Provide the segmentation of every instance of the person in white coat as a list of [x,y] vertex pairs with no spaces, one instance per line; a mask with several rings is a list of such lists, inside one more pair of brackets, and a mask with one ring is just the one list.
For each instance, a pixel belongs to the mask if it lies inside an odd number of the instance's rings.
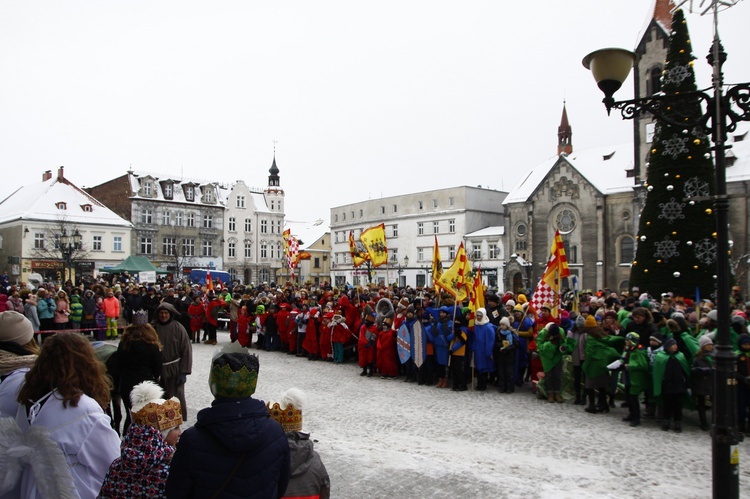
[[28,372],[18,394],[18,407],[14,418],[0,418],[0,488],[0,495],[28,498],[45,497],[66,497],[95,498],[99,492],[110,465],[120,454],[120,440],[103,408],[109,403],[111,383],[106,375],[104,365],[96,359],[93,349],[88,341],[77,333],[60,333],[50,337],[44,342],[37,361]]

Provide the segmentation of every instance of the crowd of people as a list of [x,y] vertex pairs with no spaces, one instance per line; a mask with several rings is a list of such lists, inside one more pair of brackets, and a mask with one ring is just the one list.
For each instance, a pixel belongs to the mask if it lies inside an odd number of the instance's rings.
[[[18,439],[29,439],[35,425],[71,420],[48,435],[63,454],[53,454],[49,465],[80,464],[72,475],[56,474],[58,487],[100,492],[103,497],[114,497],[116,487],[154,487],[154,495],[185,496],[206,494],[219,483],[228,496],[250,476],[264,476],[262,497],[281,496],[290,484],[290,449],[298,449],[312,460],[311,441],[299,428],[287,433],[267,421],[269,414],[290,415],[301,402],[289,403],[290,411],[278,410],[250,398],[257,382],[258,360],[248,349],[262,349],[333,364],[357,363],[359,376],[409,382],[429,388],[509,394],[524,386],[549,403],[571,402],[590,414],[608,413],[618,403],[629,411],[622,420],[635,428],[648,418],[660,423],[662,430],[682,432],[683,408],[697,409],[701,429],[708,430],[713,387],[713,344],[716,339],[717,311],[710,300],[697,301],[667,294],[656,299],[647,293],[587,293],[533,310],[525,293],[486,293],[477,309],[430,289],[376,285],[338,289],[325,286],[218,284],[212,289],[200,284],[162,282],[147,286],[119,279],[87,285],[46,286],[34,291],[11,286],[0,297],[0,411],[0,424]],[[191,372],[194,343],[217,345],[217,330],[229,329],[224,351],[212,360],[210,387],[217,401],[199,413],[196,425],[180,436],[179,425],[188,418],[184,385]],[[750,336],[747,332],[749,307],[735,288],[732,295],[731,342],[737,353],[737,398],[739,430],[747,432],[750,400]],[[34,459],[16,469],[20,478],[8,493],[44,494]],[[277,468],[258,472],[259,458],[249,449],[258,446],[272,450]],[[124,401],[126,410],[124,427],[106,417],[111,399]],[[321,462],[313,483],[323,498],[331,487]],[[91,340],[118,339],[115,352],[105,358],[94,347],[109,343]],[[100,444],[93,450],[75,436],[94,431]],[[193,467],[192,453],[209,459],[215,466]],[[133,463],[149,462],[150,475],[137,474]],[[55,432],[66,434],[61,444]],[[263,427],[262,436],[250,433]]]

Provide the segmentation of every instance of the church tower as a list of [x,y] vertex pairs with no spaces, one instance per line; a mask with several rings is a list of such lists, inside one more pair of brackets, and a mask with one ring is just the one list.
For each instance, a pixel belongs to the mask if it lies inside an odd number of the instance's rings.
[[[654,0],[654,6],[649,15],[649,20],[635,49],[636,57],[634,65],[634,99],[643,98],[661,92],[661,78],[664,67],[667,52],[672,19],[671,11],[675,6],[672,0]],[[637,116],[634,120],[634,170],[628,174],[634,178],[634,184],[639,185],[647,179],[647,170],[648,154],[652,143],[655,124],[653,118],[648,114]]]
[[271,210],[272,212],[279,213],[283,215],[284,209],[283,203],[285,194],[283,190],[280,186],[279,168],[277,167],[274,147],[274,152],[272,164],[269,170],[268,184],[264,192],[267,205]]
[[565,102],[564,102],[561,120],[558,130],[558,139],[557,154],[558,156],[562,154],[569,155],[573,152],[572,143],[572,129],[569,123],[566,108]]

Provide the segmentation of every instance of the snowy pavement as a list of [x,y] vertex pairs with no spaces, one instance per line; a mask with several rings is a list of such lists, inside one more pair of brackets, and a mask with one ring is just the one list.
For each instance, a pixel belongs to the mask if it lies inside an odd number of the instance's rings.
[[[284,353],[252,350],[261,359],[256,398],[275,402],[290,386],[305,390],[309,401],[303,414],[305,431],[310,431],[330,475],[333,498],[585,498],[604,497],[633,498],[703,498],[711,496],[711,439],[697,427],[696,413],[686,413],[683,433],[664,432],[652,420],[635,429],[621,421],[627,410],[618,407],[609,414],[590,415],[571,403],[551,404],[533,396],[527,386],[513,394],[500,394],[494,390],[459,392],[395,380],[362,377],[353,359],[342,365],[289,356]],[[211,358],[230,338],[220,330],[218,346],[194,345],[193,372],[187,383],[188,420],[183,428],[193,425],[198,411],[213,400],[207,384]],[[750,465],[744,454],[750,442],[740,443],[742,497],[750,497]]]

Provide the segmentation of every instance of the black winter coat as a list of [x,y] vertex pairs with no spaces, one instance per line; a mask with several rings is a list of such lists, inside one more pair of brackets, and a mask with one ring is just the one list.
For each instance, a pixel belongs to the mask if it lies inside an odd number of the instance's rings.
[[210,407],[199,411],[196,424],[181,435],[172,462],[165,495],[170,498],[194,497],[199,498],[209,498],[220,488],[243,454],[244,459],[219,496],[223,498],[281,498],[286,491],[290,474],[290,453],[287,439],[280,425],[271,419],[263,402],[249,397],[241,399],[216,398]]
[[691,370],[692,376],[692,386],[693,394],[699,396],[711,396],[713,392],[713,365],[708,356],[705,355],[699,358],[697,356],[693,361]]

